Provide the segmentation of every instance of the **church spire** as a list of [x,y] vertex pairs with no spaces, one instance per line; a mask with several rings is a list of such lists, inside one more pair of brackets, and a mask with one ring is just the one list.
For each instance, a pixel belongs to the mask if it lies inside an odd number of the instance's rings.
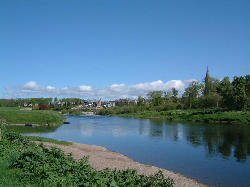
[[210,78],[210,75],[208,65],[207,66],[206,78]]
[[207,68],[205,80],[205,86],[204,95],[209,95],[211,90],[211,85],[210,74],[209,69],[207,64]]

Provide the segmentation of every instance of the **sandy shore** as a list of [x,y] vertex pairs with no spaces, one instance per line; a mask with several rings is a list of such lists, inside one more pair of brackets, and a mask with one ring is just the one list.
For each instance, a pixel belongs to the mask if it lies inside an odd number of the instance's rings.
[[[75,159],[80,159],[85,156],[89,156],[89,162],[91,166],[99,170],[105,169],[106,168],[122,170],[130,168],[131,169],[136,169],[139,174],[150,175],[155,173],[160,170],[161,170],[166,177],[169,177],[174,179],[176,187],[202,187],[207,185],[202,184],[195,180],[173,172],[153,166],[142,164],[131,159],[126,156],[119,153],[113,152],[103,147],[99,146],[83,144],[75,143],[69,146],[59,145],[46,142],[42,142],[45,146],[50,147],[54,146],[62,150],[66,153],[71,153]],[[39,143],[41,142],[36,142]]]

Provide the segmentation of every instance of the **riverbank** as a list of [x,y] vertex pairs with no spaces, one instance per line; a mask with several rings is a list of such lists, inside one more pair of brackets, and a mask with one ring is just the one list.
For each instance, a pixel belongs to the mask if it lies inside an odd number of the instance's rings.
[[21,125],[25,126],[26,123],[26,125],[35,126],[58,126],[62,124],[65,119],[64,115],[61,114],[57,112],[49,110],[34,110],[28,111],[30,110],[21,110],[20,108],[16,107],[0,107],[0,119],[4,120],[6,122],[7,126],[8,124],[13,125]]
[[[76,148],[74,143],[71,145],[61,145],[64,143],[53,140],[53,141],[46,139],[37,139],[40,141],[46,141],[45,145],[38,143],[35,139],[36,145],[29,137],[25,137],[18,134],[3,127],[1,127],[2,131],[2,139],[0,142],[0,186],[78,186],[152,186],[154,187],[159,186],[172,187],[174,183],[173,179],[164,176],[161,171],[151,176],[141,175],[135,170],[128,169],[124,170],[114,170],[108,169],[100,170],[96,169],[90,165],[86,156],[89,154],[84,154],[76,160],[69,153],[73,153]],[[65,146],[68,152],[60,150]],[[78,154],[82,148],[81,146],[77,145],[79,149]],[[109,161],[113,161],[112,157],[108,157]],[[90,152],[90,148],[84,151]],[[98,151],[93,148],[94,153]],[[97,164],[99,161],[95,160]],[[52,143],[48,143],[49,140]]]
[[[45,147],[56,147],[68,154],[72,153],[72,155],[75,159],[79,160],[87,155],[89,163],[92,167],[98,170],[102,170],[106,168],[120,170],[134,169],[139,173],[137,174],[145,175],[149,176],[161,171],[165,177],[169,177],[173,179],[176,187],[204,187],[207,185],[202,184],[197,181],[193,179],[189,178],[177,173],[153,166],[147,165],[137,162],[122,154],[115,152],[113,152],[104,147],[100,146],[83,144],[77,143],[72,142],[72,145],[64,145],[56,144],[48,142],[44,142]],[[39,144],[41,142],[35,142]]]
[[248,111],[224,111],[213,109],[182,110],[178,110],[160,111],[161,112],[155,111],[139,111],[135,112],[131,111],[125,111],[117,109],[103,109],[105,110],[101,110],[97,113],[100,115],[107,115],[125,117],[149,118],[157,118],[169,120],[174,121],[189,121],[196,122],[217,123],[222,123],[243,124],[250,124],[250,112]]

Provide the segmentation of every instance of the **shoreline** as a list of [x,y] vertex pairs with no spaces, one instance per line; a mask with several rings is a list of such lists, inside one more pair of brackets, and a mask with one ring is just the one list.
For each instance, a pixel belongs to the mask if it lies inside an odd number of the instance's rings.
[[[102,109],[98,111],[98,114],[106,116],[130,117],[132,117],[146,119],[163,119],[173,121],[183,121],[198,122],[202,122],[210,124],[216,123],[229,124],[244,124],[249,125],[250,123],[250,112],[248,111],[227,111],[223,109],[187,109],[163,110],[165,111],[146,110],[140,111],[138,108],[134,107],[122,107],[118,108],[114,108]],[[132,109],[136,111],[131,111]]]
[[131,118],[144,119],[159,119],[166,120],[174,122],[187,122],[198,123],[215,124],[221,124],[238,125],[250,125],[250,122],[234,121],[226,121],[214,120],[193,120],[177,118],[173,118],[169,119],[168,117],[162,116],[147,116],[133,115],[127,115],[120,114],[116,115],[100,115],[102,116],[119,117]]
[[77,142],[72,142],[72,145],[61,145],[47,142],[33,141],[38,144],[43,143],[47,147],[56,147],[60,149],[67,154],[72,153],[73,158],[79,161],[82,157],[87,156],[89,157],[89,162],[92,167],[98,170],[102,170],[106,168],[113,169],[121,170],[128,169],[136,169],[139,174],[150,175],[155,174],[158,170],[162,171],[165,176],[174,179],[176,187],[204,187],[208,185],[203,184],[196,180],[185,176],[181,174],[168,170],[154,166],[143,164],[133,160],[127,156],[118,152],[114,152],[102,146],[93,145],[76,143]]

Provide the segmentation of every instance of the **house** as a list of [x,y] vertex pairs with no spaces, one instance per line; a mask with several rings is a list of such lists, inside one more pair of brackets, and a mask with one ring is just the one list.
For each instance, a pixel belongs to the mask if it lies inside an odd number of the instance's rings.
[[111,101],[109,102],[111,106],[111,107],[115,107],[116,106],[116,102],[115,101]]
[[96,109],[102,109],[103,108],[101,99],[97,101],[96,104]]

